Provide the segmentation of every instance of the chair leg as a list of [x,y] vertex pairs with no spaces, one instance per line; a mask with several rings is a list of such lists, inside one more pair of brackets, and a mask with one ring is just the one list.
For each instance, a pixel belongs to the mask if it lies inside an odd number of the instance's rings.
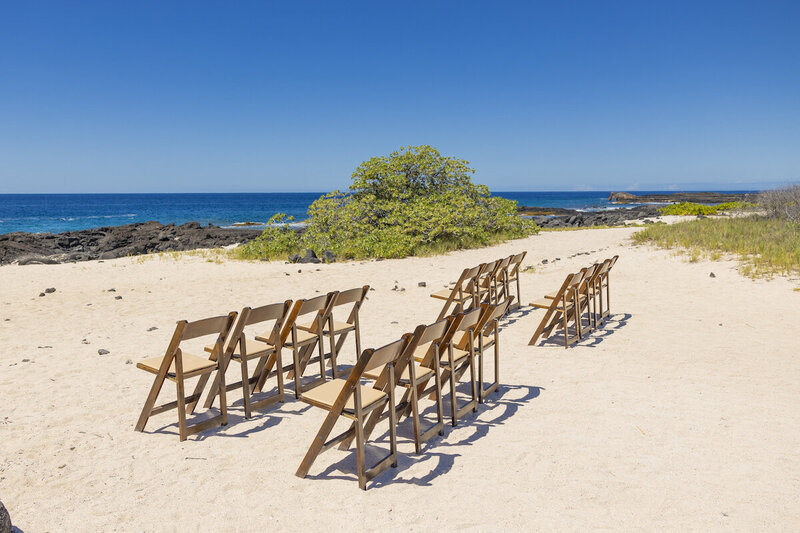
[[[451,416],[452,426],[456,427],[457,423],[457,403],[455,381],[454,374],[451,370],[450,375],[450,379],[451,407]],[[451,366],[452,364],[452,357],[451,359]]]
[[483,394],[484,372],[484,366],[483,343],[483,336],[481,332],[481,337],[479,337],[477,359],[478,357],[478,377],[477,381],[478,387],[478,402],[483,404]]
[[475,362],[474,351],[469,356],[469,363],[470,377],[472,393],[473,412],[477,412],[478,406],[478,401],[477,388],[475,366]]
[[[277,375],[279,398],[279,402],[285,402],[284,379],[283,373],[282,354],[282,347],[277,347],[274,354],[274,359],[277,363]],[[268,369],[271,365],[267,365]],[[267,370],[267,374],[269,373]]]
[[356,431],[356,450],[357,466],[359,487],[363,490],[366,490],[366,482],[365,449],[365,440],[362,420],[357,416],[355,421]]
[[134,430],[142,432],[144,429],[148,421],[156,400],[161,390],[166,377],[159,374],[154,381],[136,425]]
[[421,432],[419,416],[418,396],[417,385],[416,383],[411,383],[409,389],[411,399],[412,417],[415,445],[415,450],[416,454],[421,454]]
[[315,437],[296,473],[297,476],[303,478],[307,475],[316,458],[319,454],[324,446],[326,440],[339,418],[339,414],[334,412],[329,412],[326,418]]
[[331,368],[332,378],[335,379],[338,377],[338,372],[337,361],[338,351],[336,348],[335,336],[333,332],[333,328],[330,326],[330,335],[331,359]]
[[293,343],[292,347],[294,363],[294,368],[293,373],[295,385],[295,395],[296,399],[299,399],[299,396],[302,391],[300,377],[302,372],[301,367],[300,359],[296,343]]
[[228,422],[227,415],[227,390],[225,379],[225,373],[222,369],[221,363],[218,371],[219,375],[220,389],[219,394],[221,417],[221,425],[225,426]]
[[177,407],[179,422],[179,437],[180,441],[185,441],[187,437],[187,429],[184,386],[182,377],[178,378],[176,383],[177,399]]
[[246,420],[251,418],[251,400],[250,395],[251,395],[248,369],[246,356],[241,358],[241,362],[242,390],[245,415]]
[[442,391],[442,387],[440,369],[437,361],[434,369],[435,391],[436,399],[435,397],[437,412],[437,422],[440,428],[439,435],[443,435],[444,433],[443,427],[444,423]]
[[[398,463],[397,458],[397,415],[395,407],[395,396],[394,387],[389,386],[389,412],[390,434],[390,445],[392,461],[391,466],[396,469]],[[394,374],[391,375],[392,382],[394,382]]]

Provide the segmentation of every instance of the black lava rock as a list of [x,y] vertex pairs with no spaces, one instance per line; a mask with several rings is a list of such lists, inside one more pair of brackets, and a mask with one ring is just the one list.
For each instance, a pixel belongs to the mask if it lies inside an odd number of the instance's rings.
[[12,533],[12,525],[9,513],[1,501],[0,504],[0,533]]

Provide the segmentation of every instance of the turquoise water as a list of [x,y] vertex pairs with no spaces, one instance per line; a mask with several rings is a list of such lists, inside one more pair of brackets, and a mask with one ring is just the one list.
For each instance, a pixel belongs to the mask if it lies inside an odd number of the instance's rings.
[[[28,194],[0,195],[0,233],[21,231],[54,233],[156,220],[162,223],[183,223],[193,221],[225,227],[244,222],[265,223],[275,212],[285,212],[299,221],[306,219],[306,209],[323,193],[257,193],[249,194],[227,193],[200,193],[196,194]],[[583,192],[547,192],[497,191],[493,193],[516,201],[521,205],[591,210],[603,209],[615,206],[608,201],[609,191]],[[660,193],[665,191],[637,191],[637,194]],[[749,191],[725,191],[730,192],[753,192]]]

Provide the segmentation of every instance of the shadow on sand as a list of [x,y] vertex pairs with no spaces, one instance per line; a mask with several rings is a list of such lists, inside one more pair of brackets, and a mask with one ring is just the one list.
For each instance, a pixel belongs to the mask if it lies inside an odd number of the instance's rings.
[[[427,486],[436,478],[450,471],[460,455],[459,450],[470,445],[487,434],[494,427],[501,425],[517,412],[519,408],[539,396],[543,388],[533,386],[501,384],[497,392],[478,405],[477,412],[468,414],[459,420],[457,428],[452,426],[446,414],[444,435],[430,440],[424,446],[421,455],[398,452],[398,467],[388,469],[370,483],[370,487],[378,487],[399,483]],[[329,465],[323,471],[306,477],[313,479],[344,479],[357,482],[355,450],[351,447],[346,456],[339,461]],[[389,452],[389,436],[387,431],[366,445],[366,463],[373,463]],[[403,418],[398,427],[398,447],[402,449],[413,448],[414,439],[411,418]],[[460,402],[468,401],[470,394],[470,382],[462,382],[457,389]],[[422,413],[426,426],[435,420],[435,405],[431,403]],[[449,393],[444,396],[444,412],[449,413]],[[467,436],[461,437],[463,430],[471,430]],[[412,466],[416,472],[412,475],[407,472]],[[420,468],[424,471],[421,475]]]
[[[628,313],[611,315],[605,318],[602,325],[592,332],[587,334],[581,339],[571,346],[596,347],[610,336],[627,325],[628,320],[632,319],[632,315]],[[537,346],[548,346],[552,345],[557,346],[564,347],[564,339],[563,330],[560,330],[546,339],[540,339]],[[589,326],[588,319],[582,322],[583,327],[587,332]]]

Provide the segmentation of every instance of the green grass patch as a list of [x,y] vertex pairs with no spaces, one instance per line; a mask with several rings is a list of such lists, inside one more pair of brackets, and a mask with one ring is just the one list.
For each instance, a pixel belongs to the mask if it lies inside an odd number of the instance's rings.
[[735,255],[741,260],[743,273],[752,277],[767,276],[774,274],[794,274],[800,272],[800,226],[781,219],[771,219],[754,216],[692,220],[670,225],[652,225],[632,236],[633,241],[638,244],[653,244],[665,248],[676,248],[685,250],[693,263],[703,258],[719,259],[726,254]]
[[659,210],[662,215],[687,215],[691,216],[704,215],[715,215],[729,211],[740,211],[755,208],[756,204],[746,202],[736,201],[734,202],[729,202],[713,205],[707,205],[690,202],[681,202],[668,205],[660,208]]

